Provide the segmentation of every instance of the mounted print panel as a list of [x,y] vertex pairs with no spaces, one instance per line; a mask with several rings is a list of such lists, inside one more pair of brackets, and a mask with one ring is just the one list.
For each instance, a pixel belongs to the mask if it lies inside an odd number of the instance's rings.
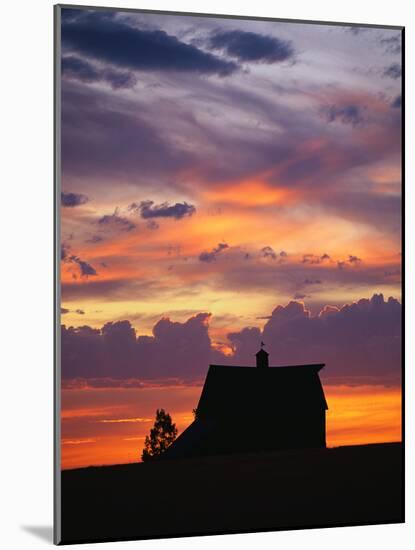
[[402,359],[402,103],[403,28],[69,6],[55,7],[56,57],[56,116],[57,266],[55,542],[60,544],[403,522]]

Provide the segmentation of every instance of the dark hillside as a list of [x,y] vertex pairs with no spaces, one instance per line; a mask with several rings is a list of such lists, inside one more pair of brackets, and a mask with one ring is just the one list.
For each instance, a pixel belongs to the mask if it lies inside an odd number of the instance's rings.
[[173,460],[106,467],[95,467],[64,471],[62,475],[62,543],[86,541],[116,540],[255,531],[352,524],[403,522],[402,445],[392,444],[357,446],[301,451],[293,451]]

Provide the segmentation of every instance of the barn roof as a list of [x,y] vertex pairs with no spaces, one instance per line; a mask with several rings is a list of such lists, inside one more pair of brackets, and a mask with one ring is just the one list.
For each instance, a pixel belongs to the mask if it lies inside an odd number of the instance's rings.
[[262,369],[251,367],[216,365],[210,365],[197,409],[198,417],[212,417],[235,414],[239,415],[244,411],[248,414],[263,412],[267,410],[286,409],[299,409],[306,410],[310,407],[328,409],[318,372],[323,368],[324,364],[270,367]]
[[[240,434],[248,427],[248,431],[258,429],[260,433],[258,447],[263,450],[265,441],[260,438],[265,429],[280,435],[268,440],[277,448],[281,441],[288,449],[293,443],[287,436],[280,422],[291,424],[289,419],[293,419],[293,426],[298,426],[298,421],[307,425],[307,419],[316,419],[319,434],[322,418],[319,412],[328,409],[318,372],[323,368],[324,364],[303,365],[259,368],[253,367],[214,365],[210,366],[200,398],[195,419],[167,450],[164,456],[169,458],[238,452],[255,449],[255,438],[248,438]],[[300,443],[304,440],[304,436],[300,436]],[[307,438],[306,445],[311,444]]]

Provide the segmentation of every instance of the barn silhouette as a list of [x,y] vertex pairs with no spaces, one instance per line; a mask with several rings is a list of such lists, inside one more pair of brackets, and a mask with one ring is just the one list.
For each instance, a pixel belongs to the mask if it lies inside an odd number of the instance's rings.
[[269,367],[268,352],[261,348],[256,355],[256,367],[238,366],[210,365],[209,369],[195,414],[195,419],[167,450],[164,454],[165,458],[180,458],[196,456],[304,448],[326,448],[326,412],[328,408],[318,372],[325,366],[321,364]]

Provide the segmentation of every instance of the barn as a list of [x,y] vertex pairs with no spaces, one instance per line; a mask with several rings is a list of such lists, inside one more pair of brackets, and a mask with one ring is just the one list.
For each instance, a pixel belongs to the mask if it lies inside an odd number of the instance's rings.
[[316,364],[285,366],[269,366],[268,354],[262,347],[256,355],[256,367],[244,366],[210,365],[192,424],[181,434],[165,453],[165,458],[180,458],[196,456],[308,448],[326,448],[326,415],[327,405],[319,373],[325,364]]

